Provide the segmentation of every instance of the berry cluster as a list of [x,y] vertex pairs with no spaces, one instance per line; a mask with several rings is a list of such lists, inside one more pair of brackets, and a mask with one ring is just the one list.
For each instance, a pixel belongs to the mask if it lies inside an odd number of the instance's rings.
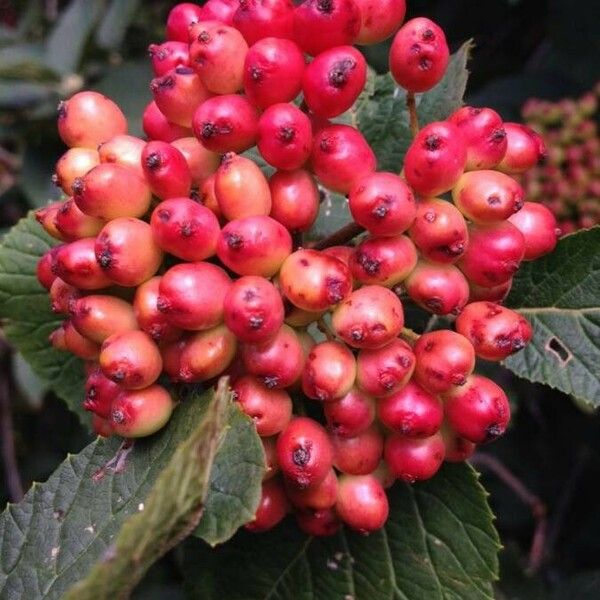
[[[163,427],[175,406],[168,390],[156,381],[213,383],[221,374],[229,375],[235,399],[254,422],[263,442],[267,465],[261,502],[250,530],[261,531],[274,527],[293,506],[301,529],[316,535],[332,534],[342,522],[365,533],[382,527],[389,511],[385,489],[396,479],[412,482],[431,478],[445,461],[464,461],[478,445],[504,433],[511,414],[507,397],[498,385],[474,372],[476,356],[496,362],[523,348],[533,334],[525,318],[501,305],[518,265],[552,250],[557,240],[553,215],[541,205],[524,201],[523,188],[509,175],[535,166],[544,150],[539,137],[528,128],[504,123],[492,109],[461,108],[446,121],[429,124],[417,133],[414,93],[428,90],[441,80],[450,58],[443,30],[425,17],[404,23],[404,0],[307,0],[295,7],[290,0],[210,0],[203,6],[179,3],[169,12],[166,43],[149,47],[156,78],[150,85],[154,97],[142,121],[148,141],[127,135],[127,121],[113,101],[93,92],[80,92],[59,106],[58,128],[69,149],[57,163],[55,180],[68,197],[37,212],[38,221],[60,242],[39,261],[39,281],[49,290],[53,310],[66,316],[63,326],[51,335],[51,344],[89,361],[84,407],[94,413],[94,429],[102,435],[145,436]],[[330,121],[352,106],[366,83],[366,60],[351,44],[375,43],[395,33],[390,55],[391,74],[406,91],[416,136],[406,156],[403,176],[377,171],[374,152],[357,128]],[[311,228],[319,209],[319,185],[347,195],[356,230],[368,232],[357,245],[303,245],[300,236]],[[416,334],[404,328],[403,293],[426,310],[455,319],[455,329]],[[254,161],[241,153],[255,146],[276,172],[268,179]],[[313,336],[315,323],[325,335],[318,344]],[[453,202],[438,198],[451,191]],[[302,105],[292,102],[302,93]]]
[[600,140],[596,123],[600,90],[600,82],[594,91],[588,92],[576,100],[564,99],[556,103],[533,99],[528,100],[522,109],[523,118],[543,136],[548,149],[548,159],[544,165],[534,168],[523,175],[522,184],[530,198],[541,202],[554,213],[564,234],[591,227],[600,223]]

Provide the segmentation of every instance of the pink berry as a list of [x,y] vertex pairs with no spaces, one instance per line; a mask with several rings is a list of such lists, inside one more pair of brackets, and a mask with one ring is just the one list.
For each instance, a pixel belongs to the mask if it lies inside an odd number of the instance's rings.
[[271,176],[269,182],[272,204],[270,216],[283,225],[291,232],[304,232],[309,230],[317,218],[320,200],[318,187],[312,175],[304,169],[298,169],[293,171],[278,171]]
[[56,254],[52,269],[54,274],[66,283],[79,289],[86,290],[96,290],[111,285],[111,281],[95,258],[95,238],[83,238],[60,247]]
[[271,37],[287,39],[293,39],[294,6],[291,0],[241,0],[233,18],[233,25],[242,33],[249,46],[262,39]]
[[158,140],[167,142],[171,142],[179,138],[188,136],[192,133],[189,127],[184,127],[175,123],[171,123],[158,107],[154,100],[147,105],[142,118],[142,127],[149,140]]
[[98,154],[101,163],[115,163],[136,171],[139,176],[143,178],[144,174],[141,158],[143,150],[147,144],[143,139],[129,135],[118,135],[105,142],[98,147]]
[[522,173],[534,167],[535,165],[543,163],[547,155],[546,147],[541,136],[528,126],[517,123],[505,123],[504,126],[507,136],[507,150],[503,159],[498,166],[498,169],[506,173],[511,174]]
[[545,205],[534,202],[525,202],[522,209],[517,213],[509,217],[509,221],[522,233],[525,241],[525,253],[523,259],[527,261],[536,259],[553,251],[557,244],[560,233],[555,216]]
[[189,195],[191,189],[192,179],[188,165],[183,155],[173,145],[159,141],[150,141],[145,147],[141,155],[142,166],[147,180],[154,194],[163,200],[170,198],[185,197]]
[[337,470],[348,475],[367,475],[374,472],[382,458],[384,445],[384,437],[377,426],[373,425],[371,427],[353,437],[341,437],[335,435],[331,436],[331,440],[334,454],[333,463]]
[[379,480],[373,475],[354,476],[344,475],[339,478],[336,511],[341,520],[350,527],[357,530],[361,533],[366,534],[380,529],[386,523],[389,513],[389,505],[386,493]]
[[105,222],[99,218],[87,215],[80,210],[73,199],[69,199],[60,205],[56,214],[54,222],[56,228],[65,241],[72,241],[82,238],[95,236],[102,228]]
[[203,9],[197,3],[178,3],[171,9],[167,17],[166,28],[166,35],[167,39],[182,42],[188,42],[188,31],[191,24],[200,21],[203,17]]
[[406,9],[406,0],[354,0],[361,12],[361,27],[355,43],[359,45],[371,45],[376,44],[388,38],[396,32],[404,20]]
[[189,46],[187,42],[187,30],[185,41],[168,41],[161,44],[151,44],[148,49],[148,53],[151,60],[152,68],[155,76],[159,77],[167,73],[178,66],[189,66]]
[[439,432],[430,437],[424,438],[412,438],[397,434],[388,437],[385,446],[384,457],[392,473],[398,478],[408,483],[430,479],[435,475],[441,466],[445,455],[445,444]]
[[355,437],[370,427],[373,423],[375,419],[375,402],[373,398],[355,387],[353,387],[347,394],[333,401],[324,403],[323,407],[329,430],[335,435],[341,437]]
[[192,187],[201,186],[205,180],[215,173],[220,163],[220,158],[219,154],[209,151],[194,137],[183,137],[172,142],[172,146],[178,150],[184,157],[188,165],[192,178]]
[[134,313],[139,327],[151,337],[156,343],[171,342],[178,339],[181,335],[181,331],[169,323],[167,316],[158,310],[157,302],[159,294],[159,288],[161,277],[156,276],[150,279],[137,287],[133,302]]
[[84,409],[93,413],[104,419],[108,419],[110,416],[111,407],[113,399],[119,394],[122,389],[118,384],[109,379],[104,375],[99,367],[96,367],[87,377],[85,385],[85,398],[83,402]]
[[80,334],[99,344],[112,335],[118,333],[139,329],[131,304],[119,298],[107,295],[90,295],[74,300],[69,307],[72,324]]
[[78,147],[68,149],[56,163],[55,172],[52,178],[53,183],[61,188],[68,196],[73,193],[72,186],[75,180],[79,177],[83,177],[86,173],[99,164],[100,158],[97,149]]

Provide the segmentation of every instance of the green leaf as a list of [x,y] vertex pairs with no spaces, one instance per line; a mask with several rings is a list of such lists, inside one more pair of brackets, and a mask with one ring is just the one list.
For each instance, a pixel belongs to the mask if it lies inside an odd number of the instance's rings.
[[[60,599],[74,583],[86,576],[97,561],[102,560],[98,573],[110,572],[111,566],[129,559],[132,548],[139,548],[139,564],[132,565],[128,575],[136,580],[142,567],[168,546],[174,533],[186,534],[194,521],[185,519],[199,507],[189,495],[192,489],[194,498],[202,484],[202,460],[210,457],[212,441],[204,439],[202,420],[213,394],[189,398],[177,408],[169,425],[156,435],[136,441],[128,456],[124,455],[118,439],[99,439],[74,456],[69,456],[45,484],[35,484],[21,504],[9,506],[0,517],[0,598]],[[228,407],[228,425],[216,461],[227,450],[230,437],[245,447],[245,454],[236,461],[237,468],[227,480],[219,479],[223,494],[232,493],[229,501],[233,507],[241,503],[254,511],[260,496],[260,486],[263,470],[262,446],[251,421],[234,405]],[[220,519],[219,515],[211,514],[211,499],[216,484],[212,470],[204,518]],[[119,472],[106,466],[115,456],[124,461]],[[242,496],[236,494],[241,486],[245,490]],[[95,600],[106,596],[94,595]]]
[[117,49],[122,44],[129,26],[140,4],[140,0],[112,0],[97,30],[95,38],[99,47],[110,50]]
[[56,80],[57,76],[55,72],[50,69],[46,63],[42,45],[24,43],[9,46],[0,50],[0,78],[7,79],[38,80]]
[[485,495],[472,468],[464,465],[445,465],[437,476],[428,482],[412,486],[397,484],[390,492],[390,517],[384,529],[367,537],[345,530],[331,538],[313,538],[304,536],[289,522],[264,536],[241,532],[231,542],[214,552],[191,541],[185,550],[184,571],[188,596],[205,600],[266,600],[331,600],[367,598],[409,600],[492,600],[492,582],[497,576],[499,543]]
[[46,102],[53,100],[58,101],[58,96],[54,88],[48,85],[38,83],[15,81],[0,81],[0,111],[22,111],[34,109],[38,106]]
[[600,351],[600,226],[593,229],[570,235],[562,239],[553,253],[533,262],[524,263],[515,277],[513,288],[507,302],[508,306],[518,309],[532,324],[534,333],[532,341],[525,349],[506,360],[505,365],[518,375],[532,381],[544,383],[573,396],[595,408],[600,407],[600,370],[598,366],[598,358]]

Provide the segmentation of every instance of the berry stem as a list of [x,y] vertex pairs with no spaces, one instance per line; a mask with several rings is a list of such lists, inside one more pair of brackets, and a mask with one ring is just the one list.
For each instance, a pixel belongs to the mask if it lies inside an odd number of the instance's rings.
[[335,336],[323,318],[317,320],[316,324],[319,331],[325,335],[328,341],[335,341]]
[[410,344],[414,344],[421,336],[418,334],[413,330],[409,328],[403,328],[401,333],[401,337]]
[[406,100],[406,104],[409,112],[410,126],[411,131],[413,138],[418,134],[419,130],[419,126],[415,94],[412,92],[407,92]]
[[365,231],[363,227],[353,222],[352,222],[311,246],[316,250],[322,250],[332,246],[340,245],[344,245]]

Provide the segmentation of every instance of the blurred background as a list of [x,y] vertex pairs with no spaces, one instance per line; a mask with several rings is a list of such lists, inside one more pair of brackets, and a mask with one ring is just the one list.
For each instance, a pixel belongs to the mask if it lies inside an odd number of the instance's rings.
[[[408,18],[424,14],[441,24],[454,50],[471,37],[474,41],[466,103],[494,108],[507,120],[525,120],[544,133],[550,149],[550,163],[524,180],[531,197],[548,202],[560,219],[566,232],[600,222],[600,142],[596,131],[600,73],[600,1],[591,0],[408,0]],[[0,0],[0,236],[28,211],[60,196],[50,180],[55,161],[65,149],[56,132],[55,119],[57,101],[85,87],[100,91],[117,100],[130,120],[130,133],[141,134],[141,113],[150,99],[149,82],[152,77],[146,50],[150,43],[163,40],[165,17],[174,2],[127,0]],[[600,518],[595,486],[600,474],[600,419],[575,401],[548,388],[521,381],[499,367],[493,375],[510,391],[515,416],[507,437],[477,455],[474,461],[482,472],[503,541],[502,578],[497,590],[498,599],[600,599]],[[56,398],[46,392],[22,360],[4,342],[0,331],[0,505],[19,498],[34,480],[45,480],[68,452],[77,452],[92,438]],[[182,596],[175,558],[169,557],[156,566],[136,595],[141,598],[178,598]],[[371,65],[380,72],[388,69],[386,44],[364,50]]]

